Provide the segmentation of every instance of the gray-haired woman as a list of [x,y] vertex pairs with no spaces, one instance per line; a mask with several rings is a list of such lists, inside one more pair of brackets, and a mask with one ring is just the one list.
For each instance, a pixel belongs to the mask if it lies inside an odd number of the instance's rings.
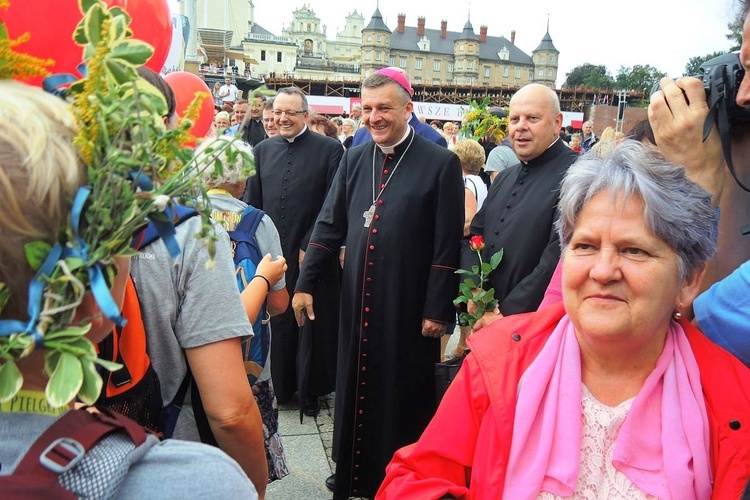
[[750,476],[750,371],[732,356],[709,341],[681,317],[698,292],[706,261],[716,252],[716,216],[707,193],[687,179],[682,168],[668,163],[655,151],[628,140],[605,158],[587,154],[570,168],[562,187],[558,228],[563,248],[563,302],[533,313],[503,318],[468,339],[471,351],[428,428],[417,443],[396,452],[378,498],[403,498],[404,491],[416,498],[438,498],[444,495],[459,498],[739,498]]

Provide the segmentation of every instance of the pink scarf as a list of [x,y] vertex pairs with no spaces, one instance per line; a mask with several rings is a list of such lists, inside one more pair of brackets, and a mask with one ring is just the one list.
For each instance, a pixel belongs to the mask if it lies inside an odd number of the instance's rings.
[[[710,473],[708,420],[700,382],[700,375],[693,353],[682,329],[676,322],[671,322],[664,348],[654,368],[635,399],[620,431],[614,452],[613,465],[645,493],[661,498],[698,499],[709,498],[712,490]],[[566,314],[561,320],[538,356],[526,370],[519,386],[510,455],[503,497],[517,499],[535,499],[542,490],[564,497],[574,493],[578,477],[581,433],[581,373],[580,350],[573,326]]]

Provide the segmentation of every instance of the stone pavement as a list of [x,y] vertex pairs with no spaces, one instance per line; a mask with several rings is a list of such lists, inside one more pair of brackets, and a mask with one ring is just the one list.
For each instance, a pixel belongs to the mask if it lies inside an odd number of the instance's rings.
[[[331,459],[333,429],[334,393],[321,398],[321,413],[315,418],[305,416],[302,425],[299,421],[299,411],[295,402],[279,406],[279,428],[290,471],[289,475],[268,485],[266,493],[266,500],[316,500],[331,499],[332,495],[325,486],[325,479],[335,471],[335,464]],[[451,352],[458,340],[457,328],[449,341],[446,351]]]

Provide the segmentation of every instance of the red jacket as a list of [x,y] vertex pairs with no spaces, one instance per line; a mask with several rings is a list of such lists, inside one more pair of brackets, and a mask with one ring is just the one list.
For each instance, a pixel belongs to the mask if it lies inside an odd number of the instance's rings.
[[[564,313],[563,305],[559,303],[535,313],[510,316],[494,323],[469,339],[471,351],[440,405],[438,411],[418,442],[398,450],[386,471],[386,477],[376,497],[380,499],[436,499],[446,496],[458,498],[487,499],[501,498],[510,450],[518,383],[522,374],[539,353]],[[739,499],[750,477],[750,370],[731,355],[711,342],[689,323],[681,321],[700,369],[702,385],[710,428],[710,455],[714,487],[712,499]]]

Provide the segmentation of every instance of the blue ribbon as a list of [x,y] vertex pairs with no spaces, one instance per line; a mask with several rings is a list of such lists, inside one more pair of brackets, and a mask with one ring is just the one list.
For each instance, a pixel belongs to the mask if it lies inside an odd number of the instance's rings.
[[[104,276],[101,263],[96,262],[87,268],[92,293],[104,316],[121,328],[126,322],[112,296]],[[66,248],[62,257],[72,256],[80,258],[88,264],[88,246],[79,234],[80,221],[85,203],[91,191],[90,187],[81,187],[76,194],[71,211],[71,228],[78,247]]]
[[4,320],[0,321],[0,336],[9,336],[16,333],[26,333],[32,336],[34,340],[36,349],[44,346],[44,341],[43,337],[37,328],[37,324],[41,310],[41,305],[44,291],[45,277],[51,276],[57,262],[63,253],[59,243],[56,243],[32,279],[29,288],[29,299],[27,311],[30,319],[27,323],[16,320]]
[[[42,86],[45,91],[58,96],[61,96],[70,84],[78,80],[74,75],[67,73],[59,73],[45,78],[42,82]],[[88,73],[86,64],[82,62],[75,68],[81,76],[85,78]]]
[[166,221],[155,218],[157,217],[149,216],[150,223],[164,243],[172,259],[179,257],[181,250],[175,237],[176,231],[174,224],[171,218]]
[[[160,215],[149,215],[148,217],[150,224],[157,233],[159,238],[163,240],[168,251],[172,259],[179,257],[181,250],[178,243],[175,238],[176,232],[169,208],[165,212],[166,221]],[[133,171],[130,175],[132,179],[141,190],[146,191],[153,191],[153,183],[149,177],[141,172],[137,171]]]

